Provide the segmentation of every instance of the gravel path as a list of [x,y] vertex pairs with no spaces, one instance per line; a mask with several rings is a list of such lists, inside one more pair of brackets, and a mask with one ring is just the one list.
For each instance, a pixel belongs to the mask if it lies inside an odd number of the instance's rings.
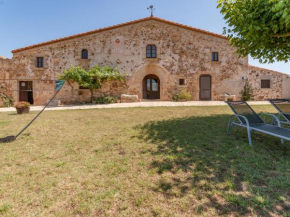
[[[146,101],[148,102],[127,103],[110,104],[106,105],[93,105],[89,104],[85,105],[72,105],[70,106],[68,105],[56,107],[49,107],[45,110],[70,110],[93,109],[114,108],[124,108],[145,107],[172,107],[193,106],[221,106],[226,105],[226,103],[222,101],[195,101],[183,102],[161,101],[149,101],[151,102]],[[248,103],[251,105],[268,105],[270,104],[266,101],[253,101]],[[0,112],[8,112],[15,111],[15,108],[11,107],[9,108],[0,108]],[[43,107],[44,106],[31,106],[31,111],[40,111]]]

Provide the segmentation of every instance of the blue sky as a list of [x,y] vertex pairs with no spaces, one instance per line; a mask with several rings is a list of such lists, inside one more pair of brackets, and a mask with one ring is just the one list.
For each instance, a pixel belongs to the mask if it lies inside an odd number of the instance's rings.
[[[0,0],[0,56],[12,57],[11,50],[38,43],[100,28],[146,17],[151,14],[147,11],[147,7],[152,4],[156,7],[155,16],[221,34],[225,25],[225,21],[217,8],[217,4],[215,0],[151,0]],[[259,64],[258,60],[253,60],[250,57],[250,64],[271,69],[276,70],[290,74],[290,63],[277,63],[266,65]]]

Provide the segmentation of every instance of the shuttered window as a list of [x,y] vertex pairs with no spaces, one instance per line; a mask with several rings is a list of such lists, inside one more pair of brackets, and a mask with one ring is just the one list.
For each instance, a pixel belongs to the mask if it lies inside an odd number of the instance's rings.
[[212,61],[219,61],[219,57],[218,52],[212,52]]
[[157,50],[155,45],[147,45],[146,50],[146,57],[149,58],[156,58],[157,56]]
[[219,53],[217,52],[212,52],[211,57],[211,61],[215,61],[215,62],[219,61]]
[[270,82],[271,84],[270,79],[264,79],[262,80],[261,81],[261,88],[270,88]]
[[37,62],[36,67],[39,68],[43,68],[44,66],[44,58],[42,57],[37,57]]

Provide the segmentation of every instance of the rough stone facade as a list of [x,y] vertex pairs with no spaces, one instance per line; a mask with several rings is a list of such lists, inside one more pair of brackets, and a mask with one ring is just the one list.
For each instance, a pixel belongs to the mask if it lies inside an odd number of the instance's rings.
[[[251,84],[253,88],[253,99],[256,100],[272,99],[283,98],[290,98],[290,78],[288,75],[274,71],[261,68],[257,67],[250,66],[249,69],[249,75],[248,77]],[[270,80],[270,88],[261,88],[261,80],[264,80],[262,79]]]
[[[82,66],[87,69],[96,65],[117,67],[120,72],[128,75],[125,83],[114,82],[110,84],[106,84],[99,90],[94,91],[94,97],[110,95],[120,96],[124,94],[138,95],[139,99],[144,99],[143,81],[146,76],[151,74],[157,76],[160,81],[160,100],[171,100],[173,95],[179,92],[182,88],[186,88],[192,95],[192,100],[200,100],[200,75],[208,75],[212,78],[210,100],[221,100],[224,93],[235,94],[239,100],[244,84],[242,77],[249,79],[255,91],[254,100],[260,100],[271,98],[289,97],[290,80],[288,75],[273,71],[249,66],[247,58],[238,58],[233,47],[231,47],[225,37],[204,31],[152,17],[84,34],[53,41],[13,51],[13,58],[2,65],[0,60],[0,76],[3,76],[2,72],[11,79],[5,88],[17,102],[19,98],[19,81],[33,81],[33,97],[35,106],[45,104],[55,92],[54,82],[60,73],[72,66]],[[80,89],[77,84],[73,84],[73,88],[67,83],[57,97],[64,104],[86,102],[90,100],[90,94],[89,90]],[[156,45],[157,51],[157,58],[146,58],[146,45]],[[262,89],[260,83],[263,78],[271,79],[271,89]],[[36,68],[36,57],[44,57],[44,68]],[[81,59],[81,52],[84,48],[89,51],[89,59]],[[219,61],[214,62],[211,58],[212,52],[219,52]],[[180,85],[180,79],[183,79],[184,83]]]
[[[13,90],[14,83],[15,83],[17,83],[17,81],[14,81],[14,82],[10,80],[10,75],[12,75],[14,71],[13,67],[13,63],[12,60],[5,58],[0,56],[0,93],[3,93],[9,97],[13,98]],[[2,97],[0,97],[0,106],[3,104]]]

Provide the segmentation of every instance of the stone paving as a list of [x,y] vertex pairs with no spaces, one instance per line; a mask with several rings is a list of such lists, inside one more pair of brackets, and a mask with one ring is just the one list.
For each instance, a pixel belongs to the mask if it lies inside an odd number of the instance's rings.
[[[82,105],[68,105],[56,107],[49,107],[45,110],[73,110],[92,109],[116,108],[125,108],[146,107],[174,107],[195,106],[222,106],[226,105],[226,103],[222,101],[193,101],[183,102],[161,101],[145,101],[147,102],[125,103],[121,103],[102,105],[94,105],[90,104]],[[251,105],[269,105],[269,102],[265,101],[253,101],[248,103]],[[0,108],[0,112],[10,112],[15,111],[15,108],[11,107],[9,108]],[[31,111],[40,111],[43,107],[44,106],[31,106]]]

